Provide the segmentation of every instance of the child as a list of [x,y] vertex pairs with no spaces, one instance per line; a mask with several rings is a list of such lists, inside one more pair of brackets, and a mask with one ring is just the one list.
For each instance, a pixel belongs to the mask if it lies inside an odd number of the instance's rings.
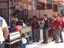
[[22,34],[22,48],[26,48],[27,39],[26,41],[25,37],[25,34]]

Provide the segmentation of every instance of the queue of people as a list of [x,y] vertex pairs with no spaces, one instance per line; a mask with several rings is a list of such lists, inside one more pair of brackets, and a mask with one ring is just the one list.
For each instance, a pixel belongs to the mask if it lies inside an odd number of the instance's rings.
[[[33,40],[31,41],[35,42],[39,42],[40,38],[40,27],[42,29],[43,33],[43,42],[41,43],[47,44],[48,43],[48,39],[49,35],[48,36],[49,32],[49,27],[52,31],[52,33],[53,39],[51,40],[57,42],[55,43],[63,42],[62,29],[63,29],[64,21],[64,16],[54,16],[53,14],[52,18],[47,18],[49,17],[45,14],[41,19],[39,19],[35,16],[32,17],[34,18],[29,18],[27,15],[25,19],[21,18],[18,19],[16,14],[14,14],[12,15],[17,17],[11,19],[11,26],[9,30],[11,31],[9,32],[18,31],[21,29],[21,28],[29,26],[32,26],[32,32]],[[59,41],[60,38],[61,41]],[[11,29],[13,30],[10,30]]]
[[[35,40],[32,41],[37,41],[38,42],[38,37],[39,35],[38,35],[39,34],[38,31],[34,31],[37,30],[37,26],[38,26],[38,29],[40,27],[39,25],[41,25],[42,28],[43,29],[43,42],[41,42],[46,44],[48,43],[48,34],[49,34],[49,28],[52,29],[52,36],[53,36],[53,38],[52,41],[55,41],[56,43],[60,43],[61,42],[63,43],[62,29],[63,29],[64,21],[63,20],[64,20],[64,18],[63,18],[64,16],[52,16],[52,18],[48,18],[46,14],[43,16],[43,19],[41,17],[40,24],[38,25],[37,21],[38,21],[36,17],[34,17],[35,19],[33,20],[33,23],[34,24],[32,28],[33,28],[33,30],[34,32],[33,32],[33,35],[35,37]],[[36,37],[35,37],[36,36]],[[59,40],[60,39],[60,40]]]
[[[33,36],[33,40],[32,40],[33,42],[39,42],[40,39],[40,27],[42,29],[43,32],[43,42],[42,43],[47,44],[48,43],[48,37],[49,37],[48,34],[49,34],[49,31],[50,29],[52,30],[52,37],[53,38],[52,41],[55,41],[56,43],[60,43],[60,42],[63,43],[64,40],[63,40],[62,31],[64,27],[64,15],[61,16],[55,16],[53,15],[52,18],[48,18],[48,16],[46,14],[41,19],[39,19],[36,16],[33,16],[33,18],[30,18],[28,16],[24,19],[23,18],[17,18],[17,14],[13,14],[12,16],[14,17],[11,18],[11,24],[10,24],[10,27],[8,32],[8,27],[7,24],[4,18],[0,17],[0,30],[1,32],[0,32],[0,35],[1,37],[0,37],[0,46],[1,48],[4,48],[4,42],[7,39],[9,32],[18,31],[24,27],[32,26],[32,36]],[[49,28],[51,28],[49,29]],[[24,36],[23,36],[24,37]],[[59,40],[60,39],[60,40]]]

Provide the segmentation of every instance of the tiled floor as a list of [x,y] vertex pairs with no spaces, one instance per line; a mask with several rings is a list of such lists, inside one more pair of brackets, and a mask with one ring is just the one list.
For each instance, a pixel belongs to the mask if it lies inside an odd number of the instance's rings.
[[[50,41],[52,40],[50,37],[49,42],[48,44],[42,44],[40,40],[40,42],[36,42],[32,44],[27,45],[26,48],[64,48],[64,43],[60,43],[58,44],[54,42]],[[63,35],[63,39],[64,37],[64,32],[62,33]]]

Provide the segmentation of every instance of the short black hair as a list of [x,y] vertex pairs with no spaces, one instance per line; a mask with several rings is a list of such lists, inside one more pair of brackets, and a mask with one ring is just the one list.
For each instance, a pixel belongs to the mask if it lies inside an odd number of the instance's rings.
[[47,17],[47,14],[44,14],[45,17]]
[[47,16],[47,14],[44,14],[44,16]]
[[38,17],[34,16],[32,17],[36,19]]
[[19,21],[15,24],[18,25],[24,25],[20,22],[22,21]]
[[42,21],[43,19],[44,18],[39,19]]

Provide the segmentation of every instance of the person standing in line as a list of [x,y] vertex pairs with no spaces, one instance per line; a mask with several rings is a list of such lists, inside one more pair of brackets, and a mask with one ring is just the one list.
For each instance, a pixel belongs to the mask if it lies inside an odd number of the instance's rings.
[[59,41],[63,43],[63,39],[62,32],[62,25],[63,21],[61,17],[59,16],[57,16],[57,21],[59,22],[58,29],[59,33],[59,37],[61,41]]
[[53,34],[53,41],[54,39],[56,43],[59,43],[59,37],[61,40],[62,43],[63,41],[63,39],[61,31],[62,27],[62,21],[60,17],[56,16],[53,17],[54,21],[52,24]]
[[33,17],[32,29],[33,33],[32,31],[33,38],[33,42],[39,42],[38,36],[38,32],[37,28],[38,30],[37,18],[38,17],[34,16]]
[[5,48],[4,45],[4,41],[7,39],[9,32],[7,24],[4,18],[0,17],[0,48]]
[[52,34],[53,40],[52,41],[56,40],[55,39],[55,29],[56,31],[55,26],[55,16],[53,14],[52,21],[50,22],[51,30],[52,30]]
[[49,25],[49,21],[47,15],[46,14],[42,17],[44,18],[44,22],[43,33],[43,40],[45,41],[41,42],[47,44],[48,42],[48,33]]
[[57,20],[57,16],[53,16],[52,20],[53,18],[52,24],[53,36],[53,41],[56,41],[54,42],[59,43],[59,32],[58,28],[59,22]]
[[36,25],[37,33],[37,42],[39,42],[40,38],[40,21],[37,17]]

